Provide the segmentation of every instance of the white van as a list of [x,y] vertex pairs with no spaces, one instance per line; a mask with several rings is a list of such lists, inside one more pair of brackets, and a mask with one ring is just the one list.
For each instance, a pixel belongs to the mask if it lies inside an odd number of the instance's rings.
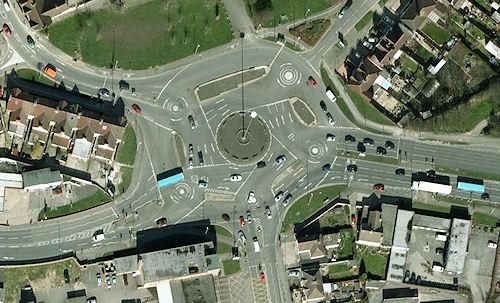
[[327,88],[326,90],[326,94],[329,99],[333,102],[336,102],[337,98],[331,90]]
[[99,242],[105,239],[104,233],[102,229],[101,230],[97,230],[96,233],[95,231],[92,238],[94,242]]
[[253,238],[254,250],[256,253],[260,252],[260,247],[257,237],[255,237]]

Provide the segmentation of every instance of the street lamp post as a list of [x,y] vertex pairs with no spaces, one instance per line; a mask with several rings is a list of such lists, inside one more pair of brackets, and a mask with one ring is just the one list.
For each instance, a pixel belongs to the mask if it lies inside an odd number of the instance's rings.
[[[244,56],[243,39],[245,35],[244,32],[240,32],[241,48],[241,102],[242,122],[242,130],[246,129],[245,128],[245,123],[244,104],[244,77],[243,73],[244,65]],[[244,137],[244,132],[242,135],[243,139]]]
[[197,44],[194,54],[196,54],[200,46],[200,44]]
[[252,118],[248,124],[247,128],[245,129],[244,130],[242,135],[242,139],[245,141],[246,140],[246,136],[253,120],[257,117],[257,113],[254,111],[253,110],[250,114],[251,119]]
[[304,22],[306,22],[306,18],[308,14],[310,11],[310,9],[308,8],[304,15]]

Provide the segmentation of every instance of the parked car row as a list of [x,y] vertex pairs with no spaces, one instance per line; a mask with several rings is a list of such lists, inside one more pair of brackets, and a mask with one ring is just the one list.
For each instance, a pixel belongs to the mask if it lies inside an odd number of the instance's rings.
[[[189,144],[188,147],[188,157],[189,155],[188,162],[189,168],[193,168],[194,164],[194,159],[193,161],[194,153],[194,148],[193,144]],[[204,165],[204,159],[202,151],[198,151],[197,153],[198,161],[200,166]]]

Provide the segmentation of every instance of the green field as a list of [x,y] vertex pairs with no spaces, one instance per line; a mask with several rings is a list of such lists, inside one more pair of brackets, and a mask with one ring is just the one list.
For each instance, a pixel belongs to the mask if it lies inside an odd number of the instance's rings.
[[[143,69],[166,64],[193,54],[199,44],[198,52],[205,50],[230,42],[233,36],[230,24],[222,2],[214,0],[205,0],[202,4],[199,0],[167,1],[155,0],[150,2],[122,10],[114,9],[105,9],[94,12],[84,12],[50,25],[47,31],[50,42],[69,55],[74,57],[75,51],[80,54],[83,61],[101,67],[110,67],[118,61],[118,67],[126,69]],[[115,45],[115,54],[113,58],[113,45]],[[216,13],[218,9],[218,18]]]
[[435,23],[430,21],[423,27],[422,31],[432,39],[436,44],[441,45],[445,43],[450,40],[451,36],[451,34],[443,28]]
[[367,249],[361,255],[359,259],[364,261],[365,271],[372,276],[376,276],[382,278],[384,278],[388,262],[388,258],[384,255],[377,252],[374,252]]
[[239,260],[226,260],[222,262],[223,264],[224,272],[226,276],[229,275],[237,273],[241,270],[240,264]]
[[125,129],[124,136],[123,134],[123,139],[118,149],[116,157],[116,161],[123,164],[133,166],[135,159],[136,152],[137,148],[137,143],[135,134],[134,130],[130,124],[128,124]]
[[46,85],[53,86],[55,82],[42,75],[40,72],[30,69],[22,68],[24,69],[19,69],[15,71],[19,77],[20,78],[25,80],[29,80],[41,83]]
[[68,273],[70,278],[70,282],[75,282],[76,278],[79,278],[81,273],[80,268],[76,262],[72,259],[68,259],[62,261],[40,265],[30,266],[3,267],[4,274],[3,281],[4,281],[5,297],[5,302],[20,302],[20,289],[27,285],[31,285],[33,289],[38,290],[65,286],[63,270],[68,268]]
[[364,17],[359,20],[355,26],[355,28],[358,32],[362,30],[364,28],[372,21],[373,21],[373,11],[369,11]]
[[340,193],[346,189],[347,185],[334,185],[316,189],[310,192],[302,197],[298,200],[293,203],[288,210],[283,221],[283,230],[286,231],[293,228],[294,224],[302,222],[307,217],[312,214],[324,205],[323,202],[326,198],[333,199],[339,196]]
[[217,254],[221,255],[222,254],[230,254],[232,251],[232,246],[226,243],[219,241],[217,241]]
[[39,214],[38,220],[55,218],[83,211],[106,203],[111,200],[107,193],[105,193],[102,189],[98,188],[96,192],[90,196],[69,204],[53,208],[42,209]]
[[394,123],[382,113],[367,101],[358,94],[348,87],[347,86],[346,90],[351,99],[358,110],[366,119],[380,124],[387,125],[394,125]]
[[497,217],[482,213],[476,212],[475,211],[472,215],[472,221],[476,224],[485,225],[489,226],[496,227],[499,221]]

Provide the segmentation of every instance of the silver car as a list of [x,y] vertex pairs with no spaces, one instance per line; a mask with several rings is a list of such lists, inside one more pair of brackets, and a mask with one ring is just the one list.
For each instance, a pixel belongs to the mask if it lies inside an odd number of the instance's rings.
[[239,236],[241,241],[242,241],[243,244],[246,244],[247,240],[245,235],[243,231],[241,230],[239,230],[238,233]]

